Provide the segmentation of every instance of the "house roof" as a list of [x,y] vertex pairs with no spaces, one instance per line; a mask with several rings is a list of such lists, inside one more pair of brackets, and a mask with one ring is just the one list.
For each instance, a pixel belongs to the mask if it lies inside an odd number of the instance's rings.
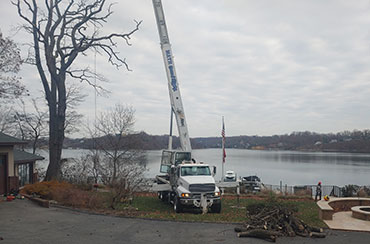
[[0,132],[0,145],[12,145],[21,144],[25,144],[28,143],[19,139],[8,135]]
[[23,163],[29,162],[33,162],[37,160],[43,160],[44,158],[44,157],[30,153],[27,152],[14,149],[14,163],[18,164]]

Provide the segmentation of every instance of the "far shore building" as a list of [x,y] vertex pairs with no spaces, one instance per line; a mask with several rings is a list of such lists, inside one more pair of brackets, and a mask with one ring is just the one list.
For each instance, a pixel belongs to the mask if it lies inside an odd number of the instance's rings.
[[31,184],[37,181],[37,174],[35,170],[35,162],[38,160],[43,160],[44,158],[40,156],[16,149],[15,147],[27,144],[27,142],[21,140],[11,136],[5,134],[0,132],[0,195],[7,194],[20,189],[18,188],[27,184]]

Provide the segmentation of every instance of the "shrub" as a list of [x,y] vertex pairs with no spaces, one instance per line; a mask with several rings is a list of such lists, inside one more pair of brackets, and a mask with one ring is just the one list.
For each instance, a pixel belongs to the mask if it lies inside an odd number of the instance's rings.
[[362,187],[358,190],[357,195],[359,197],[369,197],[370,195],[370,188],[369,188],[365,186]]
[[352,197],[356,196],[357,192],[358,191],[360,187],[356,185],[347,185],[342,188],[342,192],[344,197]]
[[41,197],[42,198],[50,200],[52,199],[52,192],[53,192],[57,189],[66,189],[71,188],[74,186],[66,182],[52,181],[46,181],[44,182],[38,182],[33,184],[27,185],[21,190],[21,193],[32,195],[35,194]]
[[96,192],[86,191],[79,189],[76,187],[72,188],[57,188],[51,193],[52,199],[64,205],[79,208],[81,208],[100,209],[104,207],[104,198],[101,193]]
[[50,200],[54,200],[63,205],[82,208],[89,208],[96,209],[103,208],[105,200],[103,195],[95,191],[90,191],[82,190],[79,186],[70,184],[66,182],[50,181],[50,182],[46,181],[44,182],[40,182],[30,185],[26,185],[21,191],[21,193],[31,195],[35,194],[39,196],[44,199]]

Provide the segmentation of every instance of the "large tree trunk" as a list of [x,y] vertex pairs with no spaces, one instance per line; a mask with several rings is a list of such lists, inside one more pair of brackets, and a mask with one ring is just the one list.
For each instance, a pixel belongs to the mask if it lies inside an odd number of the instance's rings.
[[62,150],[64,139],[64,123],[57,118],[52,118],[52,116],[50,116],[50,126],[49,124],[50,131],[49,136],[50,134],[49,141],[49,164],[46,175],[45,180],[49,181],[52,180],[60,180],[61,174],[61,158]]
[[[52,180],[60,180],[61,176],[61,157],[64,139],[65,120],[66,104],[66,99],[65,86],[60,84],[64,84],[64,82],[59,82],[58,90],[52,84],[52,90],[54,90],[52,98],[53,101],[49,101],[49,119],[50,117],[49,126],[49,164],[46,175],[45,180],[49,181]],[[58,102],[56,102],[56,92],[58,95]]]

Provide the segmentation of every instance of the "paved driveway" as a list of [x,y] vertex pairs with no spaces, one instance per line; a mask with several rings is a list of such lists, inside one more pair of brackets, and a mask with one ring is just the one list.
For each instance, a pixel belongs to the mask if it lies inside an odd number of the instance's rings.
[[[28,200],[17,200],[12,202],[0,202],[0,244],[13,243],[19,244],[68,243],[111,244],[112,243],[159,244],[172,243],[170,244],[194,243],[245,243],[269,243],[262,240],[246,238],[237,238],[233,230],[234,225],[226,224],[187,223],[181,222],[159,221],[126,218],[89,214],[83,213],[60,208],[52,207],[48,209],[40,207]],[[279,238],[277,243],[316,243],[314,244],[327,243],[345,244],[352,243],[369,243],[370,237],[370,233],[330,231],[328,237],[324,239],[296,238]]]

